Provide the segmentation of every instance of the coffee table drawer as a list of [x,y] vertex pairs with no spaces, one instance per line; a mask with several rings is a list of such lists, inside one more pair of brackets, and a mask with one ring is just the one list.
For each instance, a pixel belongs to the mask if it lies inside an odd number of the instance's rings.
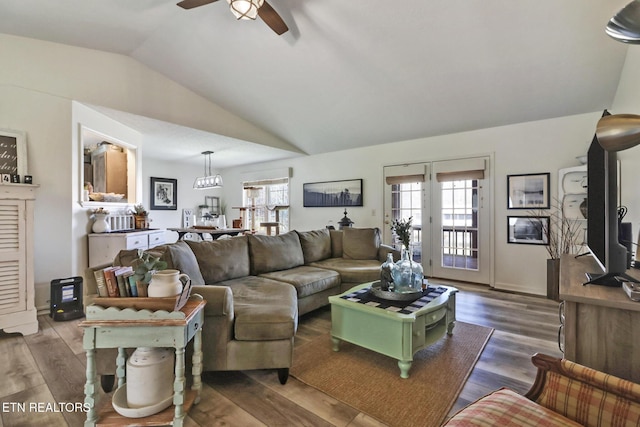
[[423,315],[416,318],[415,322],[412,326],[412,347],[414,351],[424,346],[431,341],[432,342],[436,340],[443,335],[442,328],[446,328],[446,317],[447,307],[445,306],[435,311]]

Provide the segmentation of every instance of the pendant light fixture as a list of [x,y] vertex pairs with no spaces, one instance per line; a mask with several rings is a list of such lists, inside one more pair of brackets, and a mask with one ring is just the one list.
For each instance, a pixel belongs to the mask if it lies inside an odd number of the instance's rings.
[[204,176],[196,178],[193,185],[193,189],[200,189],[202,190],[207,189],[220,188],[223,186],[223,182],[222,178],[220,174],[213,175],[211,171],[211,154],[213,154],[213,151],[205,151],[201,153],[205,156]]
[[239,20],[255,20],[258,15],[258,10],[263,4],[265,0],[227,0],[228,4],[229,2],[230,9],[234,16]]

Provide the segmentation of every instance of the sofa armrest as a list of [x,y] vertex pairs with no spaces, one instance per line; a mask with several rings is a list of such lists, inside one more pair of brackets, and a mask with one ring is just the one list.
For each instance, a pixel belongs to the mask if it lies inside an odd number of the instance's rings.
[[401,252],[393,247],[385,244],[381,244],[378,249],[377,259],[382,263],[386,261],[388,253],[392,253],[394,261],[398,261],[399,260],[401,256]]
[[230,288],[226,286],[205,285],[203,286],[193,286],[192,293],[196,293],[202,296],[207,302],[205,309],[205,316],[228,316],[233,317],[233,296]]
[[533,364],[539,369],[534,383],[526,397],[545,407],[585,426],[608,425],[614,425],[616,420],[632,419],[636,423],[640,423],[640,385],[578,364],[564,359],[560,359],[538,353],[532,357]]

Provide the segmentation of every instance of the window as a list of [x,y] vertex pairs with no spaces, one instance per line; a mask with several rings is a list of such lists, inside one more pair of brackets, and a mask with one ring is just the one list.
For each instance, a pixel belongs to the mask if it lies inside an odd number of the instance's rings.
[[[391,185],[391,205],[392,221],[405,219],[412,217],[412,226],[411,247],[413,260],[417,262],[421,262],[421,238],[420,233],[422,229],[422,212],[423,182],[409,182]],[[400,249],[401,245],[394,233],[394,240],[393,245]]]
[[285,232],[289,230],[289,178],[282,178],[279,179],[243,182],[243,207],[244,205],[243,227],[248,228],[253,232],[259,231],[266,232],[268,227],[260,225],[264,223],[277,223],[279,232]]
[[441,228],[442,243],[441,261],[443,267],[458,268],[477,270],[478,266],[478,205],[478,180],[456,180],[441,182],[441,195],[442,199],[441,208]]

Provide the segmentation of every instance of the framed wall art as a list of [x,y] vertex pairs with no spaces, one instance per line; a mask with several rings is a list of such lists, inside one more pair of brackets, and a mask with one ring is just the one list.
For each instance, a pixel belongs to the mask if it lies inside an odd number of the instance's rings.
[[525,217],[511,216],[507,216],[508,234],[508,243],[543,245],[549,245],[549,225],[550,217],[546,216],[529,216]]
[[538,173],[531,174],[507,175],[507,185],[508,209],[550,209],[550,173]]
[[363,206],[363,198],[362,194],[363,188],[363,179],[355,179],[351,180],[332,181],[312,183],[303,183],[303,207],[334,207]]
[[17,182],[27,174],[27,158],[26,133],[22,131],[4,129],[0,129],[0,175],[17,176],[17,178],[10,178],[10,182]]
[[177,210],[177,179],[151,177],[150,200],[150,210]]
[[219,197],[211,196],[205,196],[205,205],[207,205],[210,209],[210,214],[216,216],[221,214],[220,209],[220,199]]

